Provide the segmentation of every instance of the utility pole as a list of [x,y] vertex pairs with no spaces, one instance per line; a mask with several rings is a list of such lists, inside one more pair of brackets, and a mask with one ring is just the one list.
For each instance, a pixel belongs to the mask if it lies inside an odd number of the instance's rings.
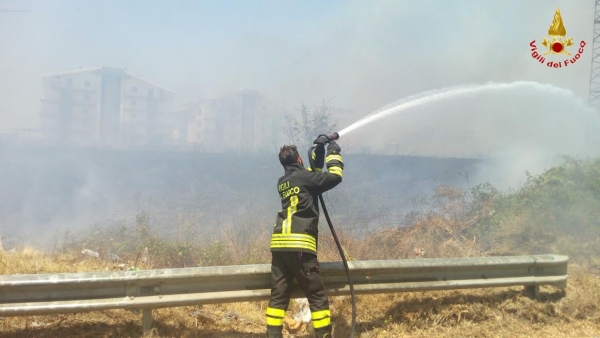
[[600,108],[600,0],[595,0],[594,30],[592,48],[592,61],[591,70],[590,81],[589,104],[598,108]]

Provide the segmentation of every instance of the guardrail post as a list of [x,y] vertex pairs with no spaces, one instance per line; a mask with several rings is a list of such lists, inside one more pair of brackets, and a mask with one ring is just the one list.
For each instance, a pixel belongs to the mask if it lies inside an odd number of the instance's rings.
[[525,292],[531,295],[534,299],[539,300],[540,292],[540,286],[538,285],[527,285],[529,286],[525,286]]
[[143,332],[146,333],[152,329],[153,322],[152,313],[152,309],[144,309],[143,312]]

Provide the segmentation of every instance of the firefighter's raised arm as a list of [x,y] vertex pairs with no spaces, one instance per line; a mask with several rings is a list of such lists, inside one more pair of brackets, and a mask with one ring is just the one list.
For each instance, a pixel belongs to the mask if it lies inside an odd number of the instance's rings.
[[[327,147],[327,153],[325,157],[325,164],[327,167],[327,172],[312,172],[308,175],[310,179],[307,187],[313,194],[320,194],[329,190],[341,183],[342,179],[344,165],[341,153],[341,148],[335,141],[331,141]],[[315,167],[318,167],[315,160]],[[316,161],[319,157],[317,155]]]

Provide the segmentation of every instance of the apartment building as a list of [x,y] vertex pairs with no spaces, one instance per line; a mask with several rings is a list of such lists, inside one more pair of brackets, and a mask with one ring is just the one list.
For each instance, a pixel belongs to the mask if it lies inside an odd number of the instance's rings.
[[285,120],[282,108],[270,100],[262,96],[257,91],[243,90],[226,93],[215,97],[205,98],[197,103],[191,104],[177,112],[177,132],[179,144],[183,143],[184,136],[189,148],[201,151],[214,152],[249,152],[272,151],[284,140]]
[[106,67],[88,68],[42,76],[43,94],[41,101],[41,128],[48,142],[64,145],[77,146],[95,146],[121,148],[129,148],[152,147],[173,142],[172,112],[173,108],[174,92],[121,69]]

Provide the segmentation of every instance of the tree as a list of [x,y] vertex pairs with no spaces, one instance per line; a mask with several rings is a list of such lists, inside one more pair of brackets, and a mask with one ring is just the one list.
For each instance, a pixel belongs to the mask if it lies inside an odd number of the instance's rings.
[[337,121],[333,121],[333,112],[329,102],[324,101],[318,106],[313,106],[312,110],[303,102],[298,110],[300,116],[300,120],[286,113],[287,131],[289,142],[297,145],[300,151],[308,149],[314,139],[320,134],[331,134],[337,127]]

